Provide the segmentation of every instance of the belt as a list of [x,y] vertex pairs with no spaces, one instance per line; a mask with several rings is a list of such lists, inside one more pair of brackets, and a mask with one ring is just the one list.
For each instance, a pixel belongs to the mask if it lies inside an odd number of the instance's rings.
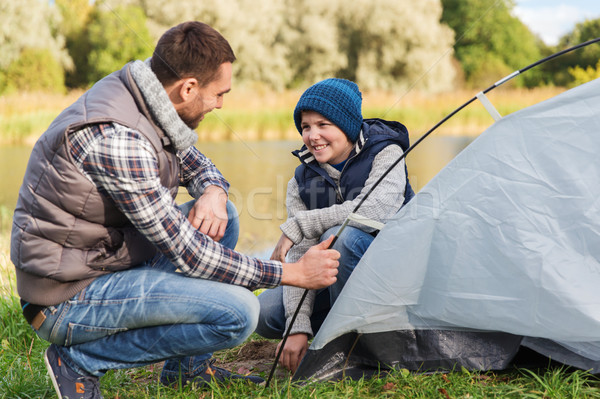
[[21,303],[23,314],[28,323],[36,330],[40,328],[46,318],[45,314],[43,312],[46,308],[45,306],[37,305],[29,303],[21,299],[20,301]]

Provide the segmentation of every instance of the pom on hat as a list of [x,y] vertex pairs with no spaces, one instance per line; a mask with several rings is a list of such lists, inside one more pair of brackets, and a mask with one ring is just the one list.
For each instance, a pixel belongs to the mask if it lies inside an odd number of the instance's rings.
[[302,134],[301,122],[302,118],[302,111],[314,111],[322,115],[342,130],[351,142],[356,142],[360,132],[363,119],[361,110],[362,102],[362,96],[358,87],[354,82],[344,79],[330,78],[317,83],[307,89],[302,95],[298,102],[294,111],[294,119],[297,130]]

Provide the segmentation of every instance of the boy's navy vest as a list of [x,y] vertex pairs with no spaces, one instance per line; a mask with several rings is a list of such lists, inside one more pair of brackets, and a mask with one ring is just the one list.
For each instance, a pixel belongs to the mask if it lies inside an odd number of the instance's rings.
[[[342,171],[338,188],[335,182],[318,163],[305,146],[291,153],[300,158],[301,164],[295,171],[295,176],[299,189],[299,194],[308,209],[321,209],[355,199],[360,193],[363,188],[371,170],[373,159],[382,149],[391,144],[398,144],[405,152],[409,146],[409,139],[408,132],[405,126],[398,122],[374,118],[363,120],[362,129],[358,139]],[[415,194],[408,180],[407,168],[405,163],[406,184],[403,205],[410,201]]]

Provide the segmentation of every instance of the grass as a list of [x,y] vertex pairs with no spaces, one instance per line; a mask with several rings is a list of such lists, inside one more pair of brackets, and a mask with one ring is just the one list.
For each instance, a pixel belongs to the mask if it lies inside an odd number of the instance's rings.
[[[301,91],[272,92],[258,89],[252,90],[246,88],[234,91],[226,96],[224,108],[209,113],[198,129],[202,141],[242,140],[247,141],[298,139],[292,118],[292,112]],[[377,117],[399,121],[406,125],[412,134],[420,136],[444,117],[475,95],[474,91],[459,90],[454,92],[429,95],[417,93],[363,92],[363,113],[365,117]],[[36,93],[21,93],[0,97],[0,144],[28,144],[34,142],[58,114],[81,95],[82,91],[74,91],[65,95]],[[539,88],[530,90],[522,89],[499,88],[489,93],[488,97],[503,116],[551,97],[564,90],[560,88]],[[438,134],[476,136],[494,121],[479,102],[475,102],[452,118],[439,129]]]
[[21,144],[33,142],[48,126],[57,115],[66,107],[76,100],[83,93],[80,91],[73,91],[65,95],[46,93],[22,93],[0,96],[0,144]]
[[[592,376],[582,371],[568,371],[564,369],[552,369],[536,371],[526,370],[516,370],[505,373],[457,371],[449,373],[417,374],[402,370],[395,371],[386,377],[355,381],[327,382],[303,386],[295,386],[288,380],[274,380],[269,388],[232,382],[226,386],[213,385],[210,389],[197,389],[190,387],[175,389],[163,387],[158,381],[158,368],[147,367],[138,369],[109,371],[102,379],[102,392],[105,398],[314,398],[522,398],[600,398],[599,382]],[[55,396],[51,383],[46,374],[41,355],[47,344],[37,337],[21,317],[17,298],[11,297],[0,302],[0,328],[3,337],[0,352],[0,398],[51,398]]]

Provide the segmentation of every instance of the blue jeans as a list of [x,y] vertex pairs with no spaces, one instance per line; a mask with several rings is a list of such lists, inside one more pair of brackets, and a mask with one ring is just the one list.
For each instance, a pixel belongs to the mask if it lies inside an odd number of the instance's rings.
[[[318,331],[328,313],[354,269],[374,238],[372,235],[353,227],[347,226],[332,248],[340,252],[338,273],[336,283],[317,292],[311,316],[311,324],[314,335]],[[256,332],[263,337],[273,339],[282,338],[285,332],[285,310],[283,302],[283,286],[263,291],[258,297],[260,304],[260,313]],[[339,230],[339,225],[329,229],[320,237],[320,241],[324,241]]]
[[[258,301],[252,292],[242,287],[183,276],[163,255],[157,255],[152,261],[130,269],[102,276],[94,280],[91,284],[68,301],[44,310],[47,318],[37,332],[40,337],[55,344],[62,359],[78,373],[100,376],[110,369],[129,368],[165,361],[162,373],[186,376],[192,376],[203,369],[205,361],[212,356],[212,352],[242,344],[255,328],[259,310]],[[236,245],[239,228],[237,213],[233,204],[228,203],[229,220],[226,233],[220,243],[232,248]],[[188,203],[181,207],[185,213],[192,206]]]

